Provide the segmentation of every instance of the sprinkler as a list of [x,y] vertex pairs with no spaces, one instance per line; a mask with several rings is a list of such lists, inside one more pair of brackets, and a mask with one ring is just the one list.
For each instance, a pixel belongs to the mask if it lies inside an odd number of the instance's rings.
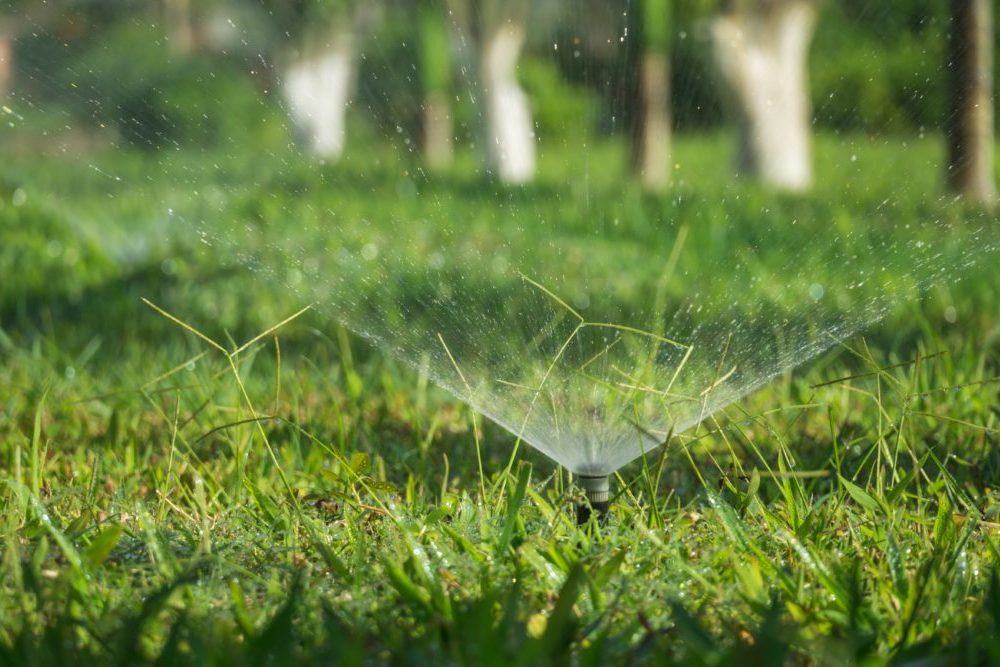
[[577,512],[577,523],[582,526],[587,523],[592,515],[596,514],[597,518],[601,524],[605,521],[609,504],[609,491],[610,487],[609,476],[594,476],[578,475],[578,482],[585,492],[586,501],[578,505]]

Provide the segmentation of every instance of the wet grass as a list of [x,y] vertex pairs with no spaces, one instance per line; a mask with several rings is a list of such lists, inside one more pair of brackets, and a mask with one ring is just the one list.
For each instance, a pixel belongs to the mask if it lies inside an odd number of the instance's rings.
[[[58,202],[40,194],[73,182],[75,165],[34,157],[5,173],[0,227],[4,237],[0,294],[0,664],[646,664],[905,664],[910,662],[990,664],[1000,659],[1000,499],[998,442],[1000,354],[995,281],[989,266],[897,309],[889,320],[667,444],[664,455],[622,469],[608,523],[577,528],[573,521],[581,493],[566,473],[524,448],[509,465],[513,439],[433,387],[425,374],[380,355],[332,324],[328,313],[308,311],[285,322],[303,306],[279,288],[162,238],[145,189],[114,200],[116,225],[151,225],[146,250],[112,253],[92,235],[103,204],[92,192],[67,190]],[[878,178],[905,154],[921,187],[934,187],[936,144],[852,146],[830,140],[820,151],[855,150],[868,171],[830,173],[830,186],[803,200],[770,199],[750,189],[714,210],[682,206],[677,221],[726,220],[741,209],[750,221],[771,204],[827,214],[848,187],[855,225],[880,204]],[[656,235],[657,209],[675,204],[626,193],[622,229],[608,221],[607,252],[628,255],[636,237]],[[280,174],[291,183],[227,193],[243,211],[291,210],[268,199],[313,176],[291,167]],[[727,159],[720,139],[704,137],[679,146],[680,163],[707,175]],[[437,186],[455,207],[470,212],[498,200],[482,183]],[[142,158],[118,155],[93,158],[130,174]],[[924,204],[900,201],[886,215],[924,217]],[[694,227],[693,246],[711,255],[711,227]],[[712,200],[711,178],[678,184]],[[933,214],[964,216],[960,206],[939,200]],[[222,171],[219,177],[244,186],[253,179]],[[189,181],[229,188],[201,173]],[[177,187],[164,179],[148,186],[157,192]],[[19,187],[28,195],[19,207],[9,203]],[[820,164],[856,164],[837,156]],[[559,160],[546,169],[559,181]],[[596,187],[592,197],[619,196]]]

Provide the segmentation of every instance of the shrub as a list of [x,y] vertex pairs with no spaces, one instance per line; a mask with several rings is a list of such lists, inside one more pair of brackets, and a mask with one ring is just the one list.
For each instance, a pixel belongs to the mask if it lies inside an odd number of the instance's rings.
[[170,52],[160,31],[127,21],[107,31],[105,37],[83,53],[77,65],[60,75],[73,77],[73,88],[82,91],[78,99],[69,101],[77,115],[115,126],[129,143],[151,148],[169,144],[219,145],[228,142],[243,142],[252,136],[254,144],[277,142],[286,137],[285,124],[279,110],[256,88],[252,79],[233,62],[211,55],[180,56]]

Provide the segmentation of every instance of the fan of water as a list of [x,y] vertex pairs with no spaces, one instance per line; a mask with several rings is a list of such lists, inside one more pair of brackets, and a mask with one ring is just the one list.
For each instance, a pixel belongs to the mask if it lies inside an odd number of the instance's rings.
[[[222,0],[201,6],[175,1],[130,4],[118,14],[88,3],[26,3],[13,40],[13,80],[3,108],[17,158],[33,165],[27,182],[17,160],[3,167],[7,179],[126,251],[122,259],[156,252],[157,240],[198,236],[212,260],[250,268],[252,279],[284,285],[291,302],[310,303],[389,353],[424,370],[442,386],[576,474],[606,475],[887,314],[931,285],[960,277],[999,246],[993,217],[957,202],[944,186],[946,159],[937,130],[920,124],[946,119],[946,16],[939,11],[910,26],[914,11],[876,2],[821,7],[801,0],[670,9],[668,1],[510,3],[492,1],[341,3]],[[892,54],[878,34],[906,24],[909,36],[928,45],[891,74],[920,84],[896,101],[880,99]],[[49,160],[74,173],[69,183],[34,167]],[[108,206],[77,198],[80,191],[105,193]],[[848,49],[838,46],[837,33],[857,31]]]

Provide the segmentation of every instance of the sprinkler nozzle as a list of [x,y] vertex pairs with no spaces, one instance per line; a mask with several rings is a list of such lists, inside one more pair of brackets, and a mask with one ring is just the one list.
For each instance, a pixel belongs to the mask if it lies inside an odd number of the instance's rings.
[[585,492],[586,501],[578,505],[577,512],[577,524],[581,526],[586,524],[590,519],[592,515],[596,515],[599,522],[603,523],[606,517],[609,506],[610,492],[609,476],[592,476],[578,475],[578,482]]

